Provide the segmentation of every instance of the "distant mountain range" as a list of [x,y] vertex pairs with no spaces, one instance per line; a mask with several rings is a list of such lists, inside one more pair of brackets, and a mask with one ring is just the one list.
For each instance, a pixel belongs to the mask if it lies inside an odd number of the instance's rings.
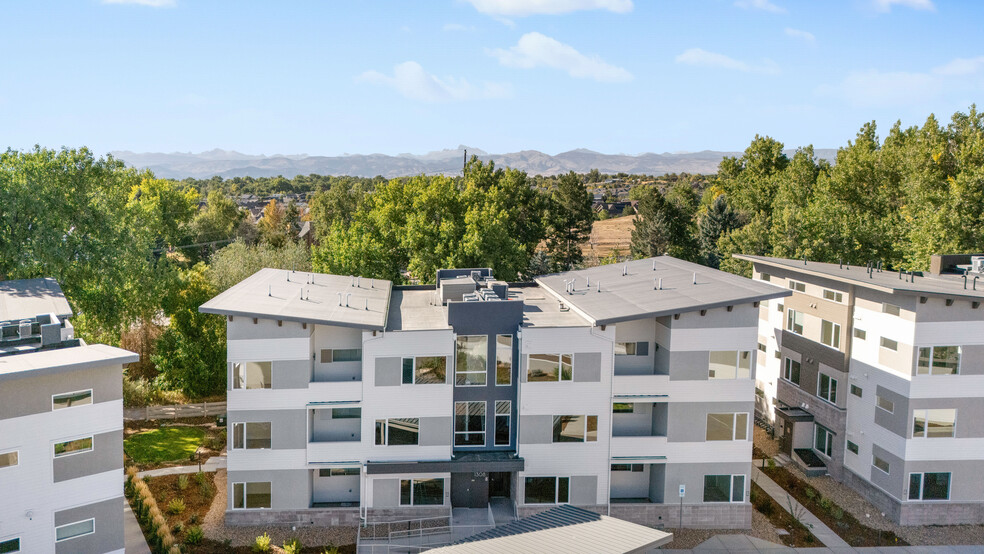
[[[476,148],[460,146],[423,155],[403,154],[393,156],[380,154],[332,156],[286,155],[251,155],[217,149],[200,153],[137,153],[117,150],[111,154],[131,166],[150,169],[159,177],[181,179],[188,177],[202,179],[218,176],[225,178],[241,176],[264,177],[284,176],[288,178],[311,174],[373,177],[379,175],[390,178],[413,175],[460,174],[466,149],[469,157],[474,154],[483,160],[494,160],[496,166],[523,170],[532,175],[554,175],[573,171],[583,174],[597,167],[601,173],[614,174],[618,173],[662,175],[668,173],[716,173],[720,161],[727,156],[741,156],[740,152],[711,151],[633,155],[600,153],[585,149],[577,149],[552,156],[535,150],[501,154],[490,154]],[[837,151],[832,149],[816,149],[817,157],[833,161]],[[795,151],[787,150],[786,154],[791,157]]]

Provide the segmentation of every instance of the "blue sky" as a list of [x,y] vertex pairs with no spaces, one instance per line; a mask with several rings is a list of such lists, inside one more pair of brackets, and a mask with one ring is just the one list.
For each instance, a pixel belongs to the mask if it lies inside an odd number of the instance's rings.
[[984,90],[984,3],[967,0],[853,0],[816,2],[781,0],[450,0],[371,2],[270,2],[183,0],[75,0],[60,2],[5,2],[0,46],[5,54],[0,76],[0,147],[89,146],[95,151],[197,151],[220,148],[256,154],[420,153],[464,144],[499,153],[532,148],[553,154],[579,147],[611,153],[744,149],[756,133],[773,136],[789,146],[839,147],[847,143],[865,121],[876,120],[883,132],[899,118],[906,125],[921,124],[931,112],[944,120],[978,100]]

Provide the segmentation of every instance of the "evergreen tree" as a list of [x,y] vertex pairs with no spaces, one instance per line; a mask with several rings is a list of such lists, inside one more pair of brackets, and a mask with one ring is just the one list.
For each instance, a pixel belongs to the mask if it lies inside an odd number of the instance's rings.
[[650,194],[638,202],[638,216],[634,222],[630,246],[632,256],[636,258],[642,258],[666,255],[677,255],[683,257],[689,254],[685,223],[678,210],[658,191],[653,189]]
[[562,271],[571,269],[583,261],[581,246],[590,236],[593,221],[592,206],[592,196],[577,174],[572,171],[560,178],[557,186],[552,193],[547,214],[547,246],[553,270]]
[[706,212],[698,219],[698,240],[700,252],[700,259],[703,264],[716,269],[720,267],[720,254],[717,243],[721,235],[729,232],[739,226],[739,219],[737,215],[728,204],[726,195],[722,194],[713,201]]

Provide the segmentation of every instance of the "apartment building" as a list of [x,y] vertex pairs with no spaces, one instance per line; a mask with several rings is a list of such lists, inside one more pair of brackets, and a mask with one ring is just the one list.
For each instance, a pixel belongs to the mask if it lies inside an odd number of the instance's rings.
[[758,302],[788,296],[790,291],[664,256],[657,258],[545,276],[530,284],[497,282],[489,269],[440,269],[432,286],[395,286],[384,280],[263,269],[203,305],[199,310],[228,318],[228,523],[351,524],[364,520],[445,516],[454,508],[505,506],[515,516],[529,515],[559,504],[570,504],[651,526],[685,526],[749,528],[750,524],[749,484]]
[[984,308],[984,257],[976,258],[976,272],[970,267],[971,256],[933,256],[932,271],[921,273],[883,271],[878,264],[865,267],[743,255],[735,257],[752,262],[755,279],[787,288],[793,296],[761,305],[758,389],[763,390],[761,406],[774,412],[775,429],[783,452],[810,474],[828,474],[864,494],[876,506],[901,524],[984,523],[984,423]]
[[138,360],[137,354],[104,345],[88,345],[73,336],[72,310],[54,279],[32,279],[0,282],[0,494],[0,552],[61,553],[124,553],[122,365]]

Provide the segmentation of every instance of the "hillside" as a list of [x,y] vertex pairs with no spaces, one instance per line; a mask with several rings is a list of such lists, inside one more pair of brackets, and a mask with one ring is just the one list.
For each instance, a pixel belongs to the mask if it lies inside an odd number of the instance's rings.
[[622,255],[628,255],[630,247],[631,235],[637,215],[621,217],[593,222],[590,240],[582,246],[582,250],[586,258],[598,257],[600,259],[610,254],[613,249],[617,248]]

